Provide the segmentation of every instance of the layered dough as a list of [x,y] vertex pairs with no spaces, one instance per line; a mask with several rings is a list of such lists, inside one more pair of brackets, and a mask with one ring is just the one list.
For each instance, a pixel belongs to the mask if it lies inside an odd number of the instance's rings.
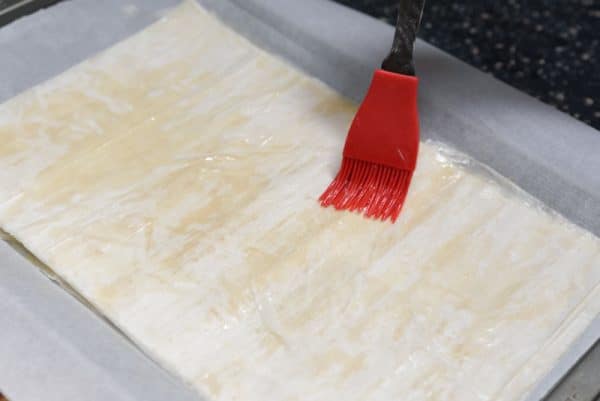
[[521,400],[600,309],[600,240],[539,207],[536,203],[461,159],[438,144],[422,143],[418,168],[402,216],[395,225],[367,220],[357,215],[320,208],[316,200],[338,170],[344,137],[356,107],[322,85],[254,47],[193,4],[185,3],[154,25],[100,55],[0,106],[0,224],[156,359],[214,400]]

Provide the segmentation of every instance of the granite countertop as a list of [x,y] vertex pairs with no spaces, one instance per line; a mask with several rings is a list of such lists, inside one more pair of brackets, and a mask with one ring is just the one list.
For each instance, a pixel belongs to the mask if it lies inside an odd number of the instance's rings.
[[[421,38],[472,65],[525,92],[551,105],[600,130],[600,0],[508,0],[504,1],[482,0],[457,0],[451,1],[427,0],[420,34]],[[394,24],[397,0],[334,0]]]

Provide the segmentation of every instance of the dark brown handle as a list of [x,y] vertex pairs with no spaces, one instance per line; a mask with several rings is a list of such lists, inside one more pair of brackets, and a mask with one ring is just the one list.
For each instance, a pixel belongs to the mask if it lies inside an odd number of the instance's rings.
[[382,69],[392,72],[414,76],[415,72],[413,61],[413,50],[417,32],[419,27],[425,0],[400,0],[399,5],[399,12],[396,26],[396,30],[392,48],[390,53],[384,61],[382,65]]

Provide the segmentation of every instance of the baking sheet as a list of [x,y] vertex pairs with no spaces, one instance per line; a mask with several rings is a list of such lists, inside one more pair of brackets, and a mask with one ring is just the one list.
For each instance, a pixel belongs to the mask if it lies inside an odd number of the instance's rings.
[[[576,222],[598,234],[598,177],[593,172],[599,162],[589,156],[599,151],[597,132],[519,93],[420,42],[417,63],[422,79],[422,106],[424,132],[442,131],[444,140],[454,144],[495,168]],[[350,97],[360,98],[370,78],[372,70],[389,46],[391,27],[326,1],[200,1],[207,7],[215,11],[261,45],[288,58]],[[145,26],[175,2],[127,2],[108,1],[101,4],[82,0],[62,4],[50,10],[21,21],[0,32],[0,52],[13,55],[0,61],[1,75],[12,78],[0,81],[0,101],[48,78]],[[7,293],[7,299],[31,300],[25,309],[42,321],[41,306],[58,307],[61,316],[70,316],[71,311],[58,301],[49,303],[48,299],[59,299],[59,292],[37,300],[29,289],[3,281],[0,285]],[[95,336],[83,331],[60,330],[59,343],[68,348],[82,338],[90,342],[81,349],[94,349]],[[0,385],[10,395],[18,387],[32,394],[32,376],[27,377],[28,369],[24,369],[22,378]],[[560,149],[568,149],[584,156],[583,161],[570,160],[568,164],[555,164],[561,153],[552,158],[547,157]],[[76,376],[89,371],[84,358],[70,367],[73,376],[66,383],[85,383]],[[51,393],[64,390],[63,399],[73,399],[72,385],[61,386],[59,381]],[[12,267],[16,277],[27,268],[15,269],[15,259],[0,258],[2,266]],[[24,314],[15,312],[14,301],[3,316],[11,323],[11,317]],[[129,358],[117,346],[107,348],[118,358]],[[559,208],[570,196],[581,207]],[[68,319],[61,318],[45,324],[64,328]],[[14,352],[15,364],[33,360]],[[100,325],[104,335],[114,336],[109,327]],[[158,368],[147,361],[133,358],[130,363],[148,364]],[[34,276],[23,274],[22,283],[30,283]],[[541,393],[554,379],[550,379],[540,385]],[[544,146],[534,143],[535,138],[542,138]],[[578,179],[562,187],[569,177]],[[60,34],[56,38],[46,33],[56,31]],[[150,387],[144,396],[147,400],[152,393]],[[162,381],[147,378],[149,384]],[[16,334],[24,327],[13,327]],[[530,180],[538,185],[528,186]],[[52,61],[44,66],[44,59]],[[577,198],[577,190],[584,194]]]

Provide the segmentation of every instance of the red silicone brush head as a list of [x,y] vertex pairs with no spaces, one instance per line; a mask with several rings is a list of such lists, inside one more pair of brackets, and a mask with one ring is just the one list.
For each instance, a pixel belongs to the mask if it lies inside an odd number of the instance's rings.
[[368,217],[384,220],[391,219],[393,223],[398,217],[404,203],[416,164],[419,142],[419,131],[417,101],[417,91],[418,81],[416,77],[378,70],[375,74],[368,92],[355,117],[346,140],[341,169],[331,184],[319,199],[323,207],[332,206],[339,210],[360,211]]

